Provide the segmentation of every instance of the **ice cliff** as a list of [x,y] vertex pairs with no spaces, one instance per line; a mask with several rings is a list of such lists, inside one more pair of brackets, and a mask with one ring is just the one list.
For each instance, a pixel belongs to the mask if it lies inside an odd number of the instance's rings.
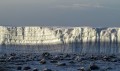
[[0,26],[0,44],[10,45],[14,44],[12,45],[34,45],[38,44],[36,45],[45,44],[61,44],[74,43],[72,42],[79,43],[77,42],[81,43],[85,43],[93,45],[94,44],[99,43],[103,44],[105,43],[109,45],[109,44],[113,43],[118,44],[120,41],[120,28],[100,28],[84,27],[26,27],[28,26],[24,27],[12,27]]

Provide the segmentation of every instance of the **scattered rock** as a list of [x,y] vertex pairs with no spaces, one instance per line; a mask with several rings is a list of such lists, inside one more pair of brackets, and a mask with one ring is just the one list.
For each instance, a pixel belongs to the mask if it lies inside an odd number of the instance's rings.
[[32,68],[28,66],[27,66],[22,69],[24,70],[30,70]]
[[60,57],[57,55],[53,57],[53,60],[60,60]]
[[14,56],[10,56],[8,59],[8,61],[14,60],[15,57]]
[[84,69],[86,68],[82,67],[79,69],[77,70],[84,71],[86,70]]
[[76,63],[73,61],[68,62],[71,64],[72,64]]
[[91,71],[91,69],[87,69],[84,71]]
[[6,60],[4,59],[0,59],[0,62],[6,62]]
[[109,67],[108,66],[107,70],[111,70],[113,68]]
[[76,56],[75,59],[76,61],[80,61],[80,59],[81,61],[80,56]]
[[12,56],[16,56],[16,54],[14,53],[9,54]]
[[45,59],[43,59],[39,62],[42,64],[46,64],[46,63]]
[[22,70],[22,68],[23,67],[19,66],[18,65],[17,70]]
[[67,58],[71,57],[70,54],[65,54],[64,57]]
[[0,71],[6,71],[6,69],[4,69],[0,68]]
[[45,69],[42,70],[44,71],[53,71],[50,69],[45,68]]
[[58,62],[57,65],[58,66],[66,66],[66,63],[62,63]]
[[33,71],[40,71],[36,68],[34,68]]
[[90,59],[95,60],[99,59],[96,57],[98,56],[91,55]]
[[94,63],[90,65],[90,69],[92,70],[96,70],[101,69]]
[[57,63],[59,61],[53,60],[51,60],[50,63]]
[[118,58],[114,55],[115,54],[108,56],[111,58]]
[[49,57],[50,55],[50,53],[46,52],[41,55],[44,57]]
[[113,62],[117,62],[119,60],[115,59],[112,59],[109,61]]
[[104,56],[102,60],[105,61],[109,61],[110,59],[108,56]]
[[113,55],[109,56],[104,56],[102,60],[105,61],[113,62],[117,62],[119,60]]

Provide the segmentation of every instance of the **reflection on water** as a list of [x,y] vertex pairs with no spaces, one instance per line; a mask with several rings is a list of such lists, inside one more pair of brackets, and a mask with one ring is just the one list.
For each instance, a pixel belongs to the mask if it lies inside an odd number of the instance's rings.
[[85,54],[83,53],[92,54],[119,54],[120,52],[120,50],[119,45],[115,44],[100,44],[100,45],[96,43],[97,44],[87,44],[75,43],[73,44],[66,44],[52,45],[41,45],[29,46],[31,45],[22,46],[18,45],[20,46],[16,45],[8,45],[0,46],[0,53],[11,53],[15,52],[16,53],[41,53],[45,52],[56,53],[74,53]]

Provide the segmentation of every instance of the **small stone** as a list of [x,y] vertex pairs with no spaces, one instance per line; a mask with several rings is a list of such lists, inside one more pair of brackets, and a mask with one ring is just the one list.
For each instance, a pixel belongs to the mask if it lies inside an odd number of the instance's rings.
[[86,71],[91,71],[91,69],[86,69]]
[[114,55],[111,55],[108,57],[113,58],[118,58]]
[[76,63],[73,61],[68,62],[71,64],[72,64]]
[[16,56],[16,54],[14,53],[9,54],[12,56]]
[[71,57],[70,54],[66,54],[64,57],[66,58],[67,57]]
[[44,71],[53,71],[50,69],[45,68],[45,69],[42,70]]
[[112,59],[109,61],[113,62],[117,62],[119,60],[115,59]]
[[86,70],[84,69],[86,68],[82,67],[79,69],[77,70],[84,71]]
[[60,60],[60,57],[57,55],[52,58],[55,60]]
[[98,70],[100,68],[98,66],[93,63],[93,64],[90,65],[90,69],[93,70]]
[[30,70],[32,68],[28,66],[26,67],[24,67],[23,70]]
[[43,59],[39,62],[42,64],[46,64],[46,63],[45,59]]
[[10,56],[8,59],[8,61],[14,60],[14,56]]
[[99,59],[95,56],[93,54],[90,58],[90,59],[95,60]]
[[111,59],[107,56],[104,56],[103,59],[103,61],[109,61]]
[[111,70],[113,68],[109,67],[108,66],[107,70]]
[[33,71],[40,71],[36,68],[34,68]]
[[19,66],[18,65],[17,70],[22,70],[22,68],[23,67]]
[[43,57],[47,57],[50,56],[50,53],[46,52],[42,54]]
[[53,60],[51,60],[50,63],[57,63],[59,61]]
[[57,66],[66,66],[66,63],[57,63]]
[[77,61],[81,60],[80,59],[80,56],[76,56],[75,59]]

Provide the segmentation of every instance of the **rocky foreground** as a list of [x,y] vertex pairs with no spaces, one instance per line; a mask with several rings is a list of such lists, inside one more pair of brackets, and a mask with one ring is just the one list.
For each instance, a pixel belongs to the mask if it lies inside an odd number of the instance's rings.
[[81,54],[83,55],[79,54],[63,54],[61,53],[53,54],[46,52],[45,53],[39,54],[32,54],[28,53],[20,54],[13,53],[7,54],[1,54],[0,57],[0,71],[119,71],[120,69],[120,57],[119,55],[115,56],[117,55],[91,55]]

